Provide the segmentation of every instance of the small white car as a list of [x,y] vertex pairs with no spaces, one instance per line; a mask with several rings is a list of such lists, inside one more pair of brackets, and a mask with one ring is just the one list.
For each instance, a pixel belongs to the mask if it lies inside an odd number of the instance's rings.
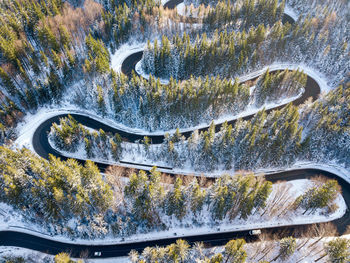
[[101,256],[103,254],[101,252],[97,251],[98,252],[94,252],[94,256]]
[[255,229],[257,230],[250,230],[249,233],[251,235],[260,235],[261,234],[261,230],[259,229]]

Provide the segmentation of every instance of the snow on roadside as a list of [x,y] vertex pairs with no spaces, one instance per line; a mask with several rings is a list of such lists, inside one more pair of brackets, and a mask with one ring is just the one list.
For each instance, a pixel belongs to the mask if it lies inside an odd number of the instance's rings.
[[181,3],[176,6],[177,12],[179,15],[184,16],[185,16],[185,12],[186,6],[183,1],[182,3]]
[[293,18],[294,21],[297,21],[299,17],[299,16],[293,8],[286,4],[284,9],[284,13],[288,15]]
[[128,132],[138,134],[147,134],[147,131],[141,129],[133,128],[128,127],[122,124],[118,123],[113,120],[103,118],[97,115],[92,112],[87,110],[83,110],[76,106],[68,104],[63,106],[44,107],[39,110],[34,114],[27,113],[22,122],[18,124],[16,128],[17,132],[17,138],[14,143],[18,147],[25,147],[31,150],[34,150],[32,143],[32,139],[35,131],[39,126],[47,120],[53,117],[63,114],[78,114],[89,117],[93,119],[104,123],[114,128]]
[[[331,237],[329,238],[324,238],[320,241],[319,238],[307,238],[309,246],[305,245],[296,250],[290,258],[286,259],[278,259],[274,262],[295,263],[297,258],[299,262],[305,263],[318,261],[320,263],[324,263],[328,262],[328,258],[322,258],[322,260],[318,260],[323,256],[323,249],[326,243],[330,241],[335,239],[335,237]],[[262,257],[261,259],[270,261],[276,257],[280,252],[278,242],[278,240],[271,241],[263,241],[248,243],[244,244],[244,248],[247,253],[247,262],[256,262],[256,259]],[[89,262],[96,263],[129,263],[132,261],[127,257],[114,257],[116,258],[102,259],[95,259],[89,260]],[[211,254],[212,255],[216,253],[223,253],[224,247],[222,246],[217,246],[213,247],[204,249],[205,253]],[[297,238],[297,244],[305,244],[306,238]],[[274,248],[267,254],[265,254],[266,249],[260,250],[260,253],[256,254],[258,252],[258,248]],[[350,235],[344,235],[339,238],[350,239]],[[318,251],[318,253],[314,253],[314,251]]]
[[321,92],[328,92],[333,89],[327,83],[327,78],[322,74],[316,70],[303,63],[298,64],[290,63],[283,63],[275,62],[270,65],[266,66],[265,67],[261,69],[247,74],[238,78],[240,82],[243,82],[261,75],[267,70],[269,69],[270,71],[281,70],[289,69],[290,70],[301,70],[306,74],[315,80],[318,84],[320,86]]
[[[176,6],[177,13],[182,16],[197,18],[198,18],[198,8],[196,8],[192,5],[186,5],[185,6],[184,1]],[[193,12],[191,15],[191,7]],[[187,11],[186,9],[187,7]]]
[[115,258],[99,259],[89,259],[89,263],[127,263],[131,262],[129,258],[130,257],[113,257]]
[[142,43],[137,42],[129,44],[131,43],[124,44],[118,48],[115,53],[111,55],[111,68],[112,68],[117,72],[121,72],[121,67],[124,60],[129,56],[134,53],[141,51],[143,51],[146,44],[147,43],[141,42]]
[[[8,262],[4,260],[10,258],[22,257],[24,260],[29,259],[31,263],[32,262],[54,262],[54,256],[41,252],[25,248],[12,246],[1,246],[0,249],[0,262]],[[85,262],[94,263],[129,263],[130,261],[128,257],[116,257],[112,258],[92,259],[90,259]],[[77,260],[79,259],[74,259]]]
[[[144,78],[148,80],[150,76],[150,74],[144,72],[142,68],[142,64],[141,61],[143,60],[141,60],[137,62],[135,66],[135,70],[137,74]],[[164,85],[168,85],[169,83],[169,79],[167,79],[159,78],[160,83]]]
[[[121,237],[117,238],[109,236],[103,239],[88,240],[80,239],[71,239],[62,235],[56,235],[51,237],[49,233],[45,233],[45,229],[40,229],[42,225],[36,225],[30,222],[25,222],[21,217],[19,212],[10,213],[13,216],[0,214],[0,222],[4,222],[0,226],[0,230],[8,230],[22,232],[48,239],[69,243],[80,244],[120,244],[162,239],[176,237],[180,238],[192,235],[202,235],[254,229],[308,224],[324,222],[328,222],[342,217],[345,213],[347,208],[345,201],[340,194],[335,201],[339,208],[330,215],[324,215],[321,209],[317,213],[310,215],[304,215],[300,212],[293,212],[284,218],[274,217],[271,219],[261,218],[259,214],[249,216],[247,220],[239,219],[234,219],[233,221],[225,220],[218,225],[214,226],[207,224],[197,227],[190,222],[182,222],[171,226],[169,230],[163,231],[155,231],[147,233],[136,234],[128,237]],[[291,186],[290,190],[291,196],[296,196],[304,192],[307,188],[311,186],[311,181],[306,179],[296,180],[285,183]],[[2,208],[6,210],[7,204],[0,203]],[[274,184],[272,188],[276,190],[279,184]],[[172,220],[170,217],[168,220]]]
[[[177,175],[177,174],[213,177],[218,177],[224,174],[234,174],[234,170],[224,170],[220,169],[209,172],[197,172],[192,167],[176,168],[172,168],[172,166],[164,162],[156,162],[153,160],[147,159],[146,155],[143,151],[142,145],[131,143],[123,142],[122,145],[126,152],[122,157],[122,161],[133,163],[135,164],[127,164],[119,162],[102,159],[92,159],[92,161],[103,163],[111,165],[116,165],[131,168],[147,170],[152,168],[148,165],[167,167],[172,169],[166,169],[158,168],[159,171],[166,173]],[[340,166],[336,163],[328,162],[330,163],[317,163],[306,160],[304,161],[296,161],[293,165],[286,167],[264,168],[253,171],[256,176],[262,176],[268,174],[273,174],[292,170],[315,169],[332,173],[343,179],[350,184],[350,170]],[[52,147],[63,155],[69,158],[76,158],[85,159],[85,156],[78,152],[78,155],[60,150],[51,143]],[[133,155],[135,151],[140,152],[139,156]],[[158,145],[152,145],[149,147],[161,147]]]
[[[54,258],[54,256],[50,255],[40,252],[29,249],[12,246],[1,246],[0,249],[0,262],[13,262],[11,261],[5,261],[5,258],[20,257],[31,260],[31,262],[53,262]],[[120,261],[119,260],[115,262],[121,263],[128,262],[126,261]]]
[[350,184],[350,170],[347,169],[343,167],[341,167],[335,163],[330,162],[326,164],[322,163],[317,163],[309,161],[305,160],[307,161],[298,161],[294,164],[291,166],[287,167],[283,167],[270,169],[271,168],[259,169],[255,171],[254,171],[257,175],[262,174],[260,175],[267,174],[272,174],[287,171],[295,170],[312,169],[322,170],[328,172],[332,173],[343,179],[348,183]]

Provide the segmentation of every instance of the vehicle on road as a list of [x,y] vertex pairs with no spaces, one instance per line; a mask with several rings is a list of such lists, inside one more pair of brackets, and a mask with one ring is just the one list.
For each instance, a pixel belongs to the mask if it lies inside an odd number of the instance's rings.
[[249,233],[251,235],[260,235],[261,234],[261,230],[259,229],[255,229],[257,230],[250,230]]
[[102,253],[98,251],[96,251],[95,253],[94,251],[94,256],[97,256],[98,257],[102,255]]

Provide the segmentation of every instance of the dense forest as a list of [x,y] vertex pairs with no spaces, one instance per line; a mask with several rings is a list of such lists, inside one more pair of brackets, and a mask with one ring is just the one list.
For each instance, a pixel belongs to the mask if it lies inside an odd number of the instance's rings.
[[[67,92],[72,93],[71,87],[81,85],[83,81],[93,85],[98,84],[102,77],[110,73],[110,52],[107,47],[114,49],[121,43],[129,38],[131,29],[139,23],[139,31],[144,31],[146,26],[150,32],[159,27],[150,23],[153,13],[160,15],[154,8],[164,10],[154,1],[141,1],[127,2],[103,1],[103,4],[90,0],[78,2],[73,1],[73,5],[66,1],[59,0],[37,1],[15,1],[5,0],[0,3],[0,96],[0,119],[1,141],[15,136],[13,128],[20,119],[28,112],[34,113],[37,109],[48,104],[60,104],[67,100],[71,103],[75,103],[75,96],[65,97]],[[137,16],[139,21],[131,27],[131,21]],[[79,89],[73,89],[73,93],[79,93]],[[141,36],[146,35],[146,31]]]
[[299,160],[303,161],[307,160],[319,162],[331,160],[346,167],[350,165],[348,157],[350,153],[349,143],[349,105],[343,102],[349,100],[349,87],[341,86],[314,103],[310,104],[305,104],[299,112],[297,107],[290,104],[283,109],[269,113],[262,111],[249,121],[238,120],[234,125],[222,125],[220,132],[216,133],[213,123],[207,132],[194,132],[188,140],[184,140],[179,136],[171,136],[165,141],[162,152],[156,149],[153,153],[150,147],[149,156],[154,160],[164,159],[175,167],[181,167],[188,166],[193,167],[197,170],[215,170],[221,167],[225,169],[246,170],[260,168],[290,166]]
[[[317,59],[323,59],[332,53],[332,47],[324,44],[327,40],[320,32],[317,37],[310,20],[305,19],[302,24],[284,25],[278,22],[271,26],[266,27],[262,24],[257,27],[253,27],[246,31],[228,31],[225,29],[219,33],[217,29],[209,39],[206,32],[192,40],[186,34],[182,37],[177,36],[172,38],[171,41],[164,37],[159,45],[156,39],[153,44],[148,44],[144,53],[142,64],[142,68],[145,72],[156,76],[157,77],[168,78],[172,76],[179,79],[187,79],[190,75],[199,76],[204,76],[208,74],[219,75],[226,77],[234,77],[270,64],[276,61],[280,62],[295,63],[303,63],[307,64]],[[331,55],[330,62],[337,56],[338,60],[332,64],[328,61],[326,65],[331,69],[335,67],[341,71],[336,73],[343,76],[346,71],[342,71],[349,66],[346,59],[348,52],[347,42],[343,42],[336,54]],[[324,51],[321,57],[315,54],[313,58],[310,53],[318,52],[320,49]],[[303,49],[295,49],[302,43]],[[304,61],[305,56],[304,52],[308,54],[307,57],[308,61]],[[343,63],[343,69],[339,65]],[[321,67],[325,67],[324,63]]]
[[[1,124],[8,128],[12,126],[28,111],[32,112],[46,103],[58,102],[62,97],[64,87],[71,84],[73,76],[81,76],[83,72],[83,61],[81,56],[89,28],[100,14],[101,8],[97,3],[90,1],[85,1],[85,8],[75,8],[60,0],[47,1],[1,1],[0,6],[1,19],[0,28],[0,60],[1,106]],[[86,46],[95,45],[95,51],[103,49],[100,42],[94,43],[89,37],[86,42]],[[101,59],[97,56],[96,60]]]
[[[213,171],[222,168],[226,170],[247,170],[259,168],[289,166],[298,161],[312,161],[319,162],[331,160],[345,167],[349,167],[350,148],[348,143],[349,139],[349,128],[350,118],[348,104],[342,102],[350,100],[349,86],[340,86],[313,103],[305,103],[299,112],[297,107],[290,104],[280,110],[269,112],[261,111],[250,120],[238,119],[233,125],[223,124],[219,132],[215,133],[215,125],[212,123],[208,131],[202,132],[194,131],[188,139],[183,138],[178,130],[174,135],[166,134],[165,139],[161,146],[147,146],[143,151],[138,147],[130,147],[126,144],[121,144],[121,139],[119,135],[106,135],[103,131],[92,136],[89,132],[74,121],[61,120],[60,126],[54,125],[51,134],[56,148],[68,152],[76,152],[79,147],[85,149],[85,157],[91,158],[95,155],[102,156],[110,160],[124,159],[120,156],[131,155],[138,156],[142,151],[147,158],[153,161],[163,161],[176,168],[191,167],[198,171]],[[265,86],[267,73],[262,78],[257,85]],[[91,146],[95,149],[91,152]],[[100,139],[101,135],[104,139]]]
[[217,77],[191,78],[182,82],[171,78],[168,85],[161,84],[159,80],[152,77],[147,81],[140,77],[134,75],[128,79],[124,76],[112,74],[112,86],[97,86],[97,92],[93,95],[81,93],[81,107],[94,107],[100,115],[113,119],[119,123],[152,131],[191,127],[204,123],[209,123],[213,120],[225,116],[234,116],[245,111],[262,107],[271,103],[278,103],[284,99],[292,100],[301,95],[305,88],[306,75],[299,71],[290,71],[286,70],[279,72],[267,72],[256,80],[249,83],[241,83],[237,80],[233,81],[223,78]]
[[[208,111],[212,105],[222,105],[221,101],[212,102],[215,92],[197,109],[192,108],[193,101],[187,102],[174,93],[169,105],[153,110],[160,103],[151,103],[156,99],[163,101],[159,96],[159,87],[150,89],[143,81],[133,81],[133,85],[127,84],[128,80],[116,77],[109,67],[110,59],[109,50],[113,52],[121,44],[129,40],[131,32],[141,32],[136,36],[142,41],[153,38],[154,32],[163,34],[161,43],[154,54],[155,44],[147,47],[142,64],[149,64],[149,71],[157,76],[171,74],[174,79],[191,78],[180,85],[183,87],[189,85],[199,89],[208,75],[225,82],[227,77],[235,77],[246,72],[277,61],[311,64],[330,78],[332,83],[346,82],[346,74],[349,66],[347,56],[348,52],[346,18],[338,23],[331,10],[344,12],[339,3],[312,20],[306,16],[293,25],[279,23],[284,4],[276,4],[276,1],[258,0],[260,1],[234,1],[220,2],[207,8],[209,21],[215,21],[220,17],[226,17],[231,26],[216,31],[205,26],[188,29],[179,27],[180,19],[170,10],[166,10],[153,1],[120,2],[106,1],[99,3],[88,1],[71,5],[67,2],[57,1],[35,2],[29,1],[13,2],[4,0],[1,4],[1,66],[0,72],[1,84],[0,140],[16,137],[13,128],[26,112],[34,112],[43,105],[65,103],[78,105],[97,114],[114,119],[128,126],[150,130],[169,129],[188,126],[195,120],[208,123],[219,116],[238,113],[243,107],[224,112],[220,110]],[[171,112],[183,106],[191,107],[183,112],[184,117],[168,116],[161,116],[161,113]],[[108,102],[113,93],[119,93],[113,103]],[[299,7],[301,3],[296,1],[286,3]],[[138,95],[134,95],[135,90],[148,91]],[[180,54],[171,53],[182,46]],[[340,34],[346,36],[340,41],[336,36]],[[182,64],[174,60],[178,58],[185,59]],[[158,23],[154,22],[153,16],[159,17]],[[154,61],[163,53],[168,55]],[[185,31],[186,38],[178,37]],[[143,116],[153,116],[149,121]],[[230,105],[237,105],[237,99]],[[148,103],[147,96],[153,101]],[[169,25],[169,18],[174,22]],[[79,16],[85,18],[78,21]],[[201,112],[203,117],[197,117]],[[269,23],[261,24],[264,20]]]
[[[64,162],[51,156],[49,160],[44,160],[31,153],[27,150],[15,151],[2,147],[0,153],[0,183],[1,191],[0,200],[15,207],[30,221],[38,223],[57,234],[89,239],[94,238],[102,238],[110,234],[116,237],[129,236],[133,234],[155,230],[164,230],[182,226],[190,222],[193,226],[198,227],[208,225],[219,226],[225,222],[233,222],[250,220],[257,216],[266,220],[273,218],[314,214],[319,209],[327,213],[332,213],[337,207],[334,202],[338,195],[340,189],[336,181],[330,180],[324,183],[318,180],[302,195],[297,198],[282,184],[273,190],[272,184],[251,174],[230,176],[224,175],[208,186],[205,179],[201,180],[195,178],[167,180],[154,167],[148,175],[145,171],[131,172],[126,182],[120,177],[126,173],[118,168],[111,168],[103,177],[96,166],[89,160],[83,167],[73,160]],[[279,207],[284,209],[271,209]]]

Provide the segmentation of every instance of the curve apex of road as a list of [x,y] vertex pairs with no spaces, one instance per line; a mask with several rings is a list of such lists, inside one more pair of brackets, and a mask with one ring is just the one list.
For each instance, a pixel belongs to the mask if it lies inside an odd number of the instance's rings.
[[[66,243],[54,240],[54,238],[45,238],[32,234],[16,231],[0,231],[0,245],[5,246],[14,246],[26,248],[54,255],[64,251],[70,253],[72,257],[83,257],[94,258],[94,252],[98,251],[102,253],[101,258],[125,256],[133,249],[137,251],[141,251],[148,246],[165,246],[175,242],[179,237],[161,239],[130,243],[101,245],[89,245]],[[300,169],[298,170],[284,171],[266,175],[266,179],[273,182],[280,180],[292,180],[310,178],[315,175],[323,174],[329,178],[336,178],[342,188],[342,193],[347,206],[350,207],[350,183],[341,178],[337,175],[321,169]],[[47,133],[50,129],[53,123],[59,122],[59,119],[69,114],[61,114],[51,118],[40,124],[34,133],[32,141],[35,152],[43,158],[47,158],[50,153],[64,160],[69,158],[52,148],[48,140]],[[202,241],[213,246],[223,245],[231,239],[243,237],[248,241],[255,241],[257,237],[250,236],[248,231],[236,231],[197,235],[181,236],[181,238],[186,240],[191,244],[198,241]],[[77,121],[86,126],[95,129],[102,129],[107,132],[118,133],[123,137],[131,141],[142,139],[145,136],[141,134],[135,134],[114,128],[92,118],[79,114],[71,114]],[[315,79],[308,76],[306,88],[302,96],[293,102],[296,106],[302,103],[309,97],[316,99],[320,93],[320,87]],[[122,72],[129,75],[135,68],[136,63],[142,58],[143,51],[132,54],[126,58],[122,66]],[[298,225],[295,226],[263,228],[264,232],[276,233],[283,230],[285,237],[296,231],[303,231],[308,225]],[[350,212],[347,210],[343,217],[332,221],[337,227],[339,232],[342,234],[350,223]],[[165,8],[173,9],[184,0],[171,0],[164,4]],[[153,143],[161,143],[165,137],[161,135],[146,135],[151,138]],[[103,171],[107,166],[106,164],[97,162],[98,167]],[[190,135],[191,131],[182,134],[187,137]],[[77,159],[78,162],[83,163],[86,161]],[[243,119],[248,119],[253,116],[248,116]],[[215,129],[220,130],[220,124]],[[199,130],[202,131],[208,128],[207,127]],[[294,21],[291,17],[289,22]],[[234,124],[234,120],[229,123]]]
[[163,6],[165,8],[171,9],[175,9],[177,5],[178,5],[184,2],[184,0],[169,0],[171,1],[167,1]]

